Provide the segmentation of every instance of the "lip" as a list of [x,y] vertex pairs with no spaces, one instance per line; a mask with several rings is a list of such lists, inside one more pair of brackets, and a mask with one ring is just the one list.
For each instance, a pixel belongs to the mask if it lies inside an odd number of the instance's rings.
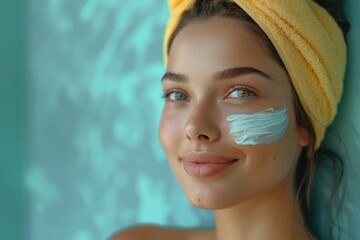
[[219,154],[210,152],[199,152],[191,151],[193,152],[188,152],[179,157],[183,163],[183,167],[186,173],[193,177],[200,178],[205,178],[214,176],[224,171],[233,165],[239,159],[236,159]]

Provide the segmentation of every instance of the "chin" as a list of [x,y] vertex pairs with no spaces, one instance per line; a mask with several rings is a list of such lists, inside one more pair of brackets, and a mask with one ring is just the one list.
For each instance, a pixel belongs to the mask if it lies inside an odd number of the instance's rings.
[[213,199],[206,198],[200,199],[202,198],[197,198],[195,199],[189,199],[190,202],[194,207],[207,210],[219,210],[229,208],[235,205],[237,204],[232,204],[216,200],[215,202]]
[[237,200],[230,196],[228,197],[223,197],[227,195],[223,192],[214,191],[214,189],[203,188],[197,189],[197,188],[193,186],[193,188],[189,191],[185,191],[186,195],[186,196],[189,201],[194,207],[209,210],[218,210],[228,208],[238,204]]

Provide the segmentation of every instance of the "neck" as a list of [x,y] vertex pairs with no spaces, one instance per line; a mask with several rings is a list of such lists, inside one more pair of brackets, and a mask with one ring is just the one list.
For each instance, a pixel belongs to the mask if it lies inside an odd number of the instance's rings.
[[299,205],[296,203],[294,195],[291,190],[286,191],[282,188],[271,192],[271,194],[264,194],[260,196],[256,196],[244,201],[238,205],[224,209],[215,211],[216,231],[216,240],[231,240],[242,239],[253,240],[257,239],[278,240],[282,239],[301,240],[315,239],[307,229],[304,222]]

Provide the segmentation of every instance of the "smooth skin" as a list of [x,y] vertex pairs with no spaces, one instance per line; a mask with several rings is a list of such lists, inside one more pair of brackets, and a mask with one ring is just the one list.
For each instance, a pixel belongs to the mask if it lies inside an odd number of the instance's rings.
[[[165,151],[174,174],[181,185],[189,201],[196,207],[215,210],[215,230],[185,230],[150,227],[150,231],[157,236],[153,238],[149,238],[149,227],[139,227],[123,232],[138,234],[133,238],[130,233],[126,238],[113,238],[117,239],[176,239],[180,236],[184,239],[193,240],[201,239],[232,240],[242,239],[251,240],[265,239],[270,240],[302,240],[315,239],[304,225],[303,218],[295,198],[294,175],[298,158],[303,147],[309,144],[306,131],[296,125],[295,111],[293,99],[294,94],[288,74],[270,55],[263,43],[244,24],[232,18],[215,17],[191,23],[181,30],[175,38],[170,49],[167,68],[162,82],[166,98],[159,131],[160,141]],[[233,114],[258,112],[270,108],[280,109],[285,104],[288,109],[289,115],[289,126],[283,138],[276,143],[250,146],[237,145],[229,133],[229,124],[225,118]],[[192,151],[199,152],[209,152],[237,159],[234,165],[217,175],[206,178],[197,178],[189,175],[184,171],[180,155]]]

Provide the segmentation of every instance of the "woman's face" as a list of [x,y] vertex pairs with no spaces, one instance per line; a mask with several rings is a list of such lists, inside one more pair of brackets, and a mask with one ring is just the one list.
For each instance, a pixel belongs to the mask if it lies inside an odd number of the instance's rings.
[[[308,144],[305,132],[296,126],[292,90],[289,78],[285,70],[273,60],[260,40],[239,21],[229,18],[214,17],[210,19],[191,23],[179,32],[173,42],[169,53],[167,69],[162,81],[166,99],[159,130],[160,140],[169,160],[170,166],[192,204],[198,207],[212,209],[221,209],[233,206],[250,199],[263,199],[274,194],[275,192],[292,194],[294,172],[301,147]],[[270,144],[248,145],[237,145],[229,132],[230,125],[226,119],[229,115],[238,114],[256,113],[270,108],[279,109],[285,105],[288,109],[289,125],[283,137],[278,141]]]

